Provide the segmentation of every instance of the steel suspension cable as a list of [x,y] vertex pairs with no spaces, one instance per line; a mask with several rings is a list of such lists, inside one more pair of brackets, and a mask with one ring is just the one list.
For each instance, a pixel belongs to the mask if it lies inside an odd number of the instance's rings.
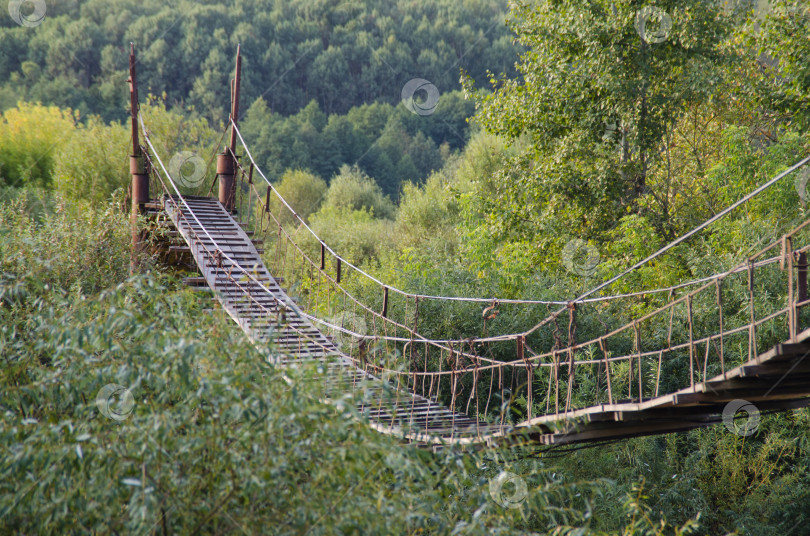
[[772,186],[789,174],[810,162],[810,156],[804,159],[766,183],[681,237],[673,241],[623,272],[572,300],[529,300],[431,295],[406,292],[393,286],[386,284],[342,257],[323,241],[283,197],[272,184],[255,161],[238,127],[231,120],[231,126],[235,131],[247,155],[262,178],[276,197],[311,235],[316,240],[337,259],[371,281],[392,291],[408,298],[479,303],[491,303],[495,301],[502,304],[550,305],[567,305],[571,303],[596,303],[671,291],[706,282],[723,276],[726,272],[719,272],[712,275],[671,286],[622,294],[589,298],[593,294],[607,287],[680,244],[722,218],[743,204]]

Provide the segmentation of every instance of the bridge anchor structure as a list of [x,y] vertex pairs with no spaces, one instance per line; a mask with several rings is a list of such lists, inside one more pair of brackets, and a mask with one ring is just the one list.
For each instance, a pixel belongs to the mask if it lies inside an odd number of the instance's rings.
[[[551,447],[681,431],[710,426],[735,415],[723,415],[740,400],[763,412],[810,406],[810,321],[807,310],[807,252],[810,248],[810,220],[798,223],[791,231],[728,270],[667,288],[610,296],[593,292],[562,302],[423,295],[406,292],[375,278],[332,249],[284,199],[262,173],[237,127],[240,63],[238,58],[231,105],[230,143],[217,159],[218,198],[196,195],[180,188],[153,144],[149,129],[132,104],[139,128],[133,153],[142,155],[152,191],[159,194],[137,208],[165,222],[167,235],[175,242],[165,248],[199,272],[186,280],[189,285],[210,290],[223,310],[282,371],[307,365],[316,366],[325,400],[336,401],[354,393],[358,416],[374,429],[420,445],[438,447],[450,445],[495,446],[527,443]],[[490,334],[485,313],[480,331],[463,338],[440,337],[425,318],[450,306],[469,312],[512,309],[538,321],[519,333]],[[806,157],[722,213],[643,261],[649,263],[810,162]],[[595,290],[603,290],[625,274],[620,274]]]

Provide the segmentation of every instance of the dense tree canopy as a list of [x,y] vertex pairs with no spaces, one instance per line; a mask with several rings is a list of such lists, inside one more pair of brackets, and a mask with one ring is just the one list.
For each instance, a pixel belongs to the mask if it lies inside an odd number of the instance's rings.
[[[566,533],[566,523],[578,534],[686,534],[670,524],[707,534],[789,535],[802,533],[810,514],[810,410],[765,415],[752,435],[741,437],[722,427],[559,449],[507,462],[503,450],[423,452],[391,441],[320,405],[318,392],[284,382],[228,320],[144,258],[149,273],[128,277],[130,232],[119,207],[126,194],[128,129],[117,119],[127,101],[124,65],[128,40],[139,43],[141,81],[158,96],[142,99],[142,111],[163,157],[188,150],[208,158],[220,148],[234,44],[243,44],[246,81],[241,128],[261,169],[325,244],[387,285],[427,296],[499,298],[497,317],[481,315],[487,303],[424,299],[389,315],[418,325],[420,335],[437,340],[524,332],[553,310],[540,304],[508,304],[505,299],[570,300],[623,271],[807,156],[810,148],[810,8],[806,0],[726,0],[540,0],[515,3],[509,19],[518,47],[502,29],[502,2],[441,0],[425,6],[413,0],[242,0],[189,2],[66,0],[48,5],[48,21],[31,29],[0,18],[0,190],[0,446],[0,531],[65,532],[80,523],[97,532],[233,532],[230,517],[253,531],[446,534]],[[718,222],[598,293],[633,295],[577,307],[576,340],[594,339],[696,288],[676,286],[730,269],[808,218],[805,175],[788,176]],[[727,327],[747,324],[754,287],[757,313],[785,308],[788,272],[775,263],[749,290],[744,271],[717,286]],[[102,418],[91,399],[104,382],[135,384],[137,403],[129,420],[116,424]],[[415,114],[400,100],[401,76],[426,78],[438,85],[438,104],[432,114]],[[516,509],[500,508],[486,488],[502,468],[516,472],[527,483],[528,500]],[[343,266],[341,285],[359,301],[380,311],[380,285]],[[269,209],[317,263],[320,243],[273,197]],[[713,299],[690,301],[688,326],[717,329],[718,308]],[[324,274],[291,262],[283,285],[299,296]],[[532,398],[515,402],[543,414],[554,396],[540,380]],[[275,224],[252,236],[263,243],[265,261],[278,254]],[[571,269],[570,243],[581,244],[593,265],[586,271]],[[671,317],[644,344],[686,329],[687,322]],[[577,381],[571,396],[582,401],[604,388],[599,382]],[[488,358],[515,359],[514,348],[485,345]],[[756,330],[760,337],[778,338],[780,318]],[[559,347],[557,341],[538,339],[535,352]],[[458,88],[459,67],[467,71],[466,97]],[[390,354],[392,364],[410,366],[407,354]],[[664,373],[664,391],[683,387]],[[478,128],[467,125],[477,106]],[[667,359],[671,371],[687,362]]]
[[272,112],[261,97],[248,111],[242,129],[253,148],[255,156],[269,178],[276,180],[287,168],[304,168],[328,180],[336,174],[342,165],[356,165],[377,181],[387,194],[397,197],[400,183],[408,180],[420,182],[431,172],[441,167],[451,151],[464,148],[469,136],[467,120],[473,113],[473,103],[464,100],[460,92],[453,92],[440,96],[435,112],[429,116],[421,116],[410,113],[403,105],[393,106],[386,103],[375,103],[352,108],[346,115],[326,115],[314,100],[297,114],[287,117]]
[[315,99],[325,114],[346,113],[351,107],[375,101],[398,103],[403,85],[414,76],[430,80],[442,93],[458,89],[459,67],[480,76],[488,69],[498,72],[512,71],[514,48],[503,22],[506,3],[502,0],[444,0],[424,3],[405,0],[379,2],[348,0],[249,0],[164,2],[157,0],[67,0],[47,3],[47,19],[35,28],[18,26],[10,17],[0,17],[0,81],[0,110],[13,106],[20,100],[39,101],[102,115],[106,119],[121,118],[126,106],[127,52],[131,41],[138,47],[141,86],[158,95],[165,94],[169,104],[193,106],[207,119],[219,121],[226,117],[228,85],[237,43],[241,43],[245,59],[243,102],[250,104],[261,96],[275,114],[291,115]]
[[715,5],[701,0],[662,2],[642,8],[637,1],[583,3],[564,1],[518,2],[512,27],[527,50],[522,56],[519,65],[522,79],[490,79],[497,91],[478,100],[482,111],[477,117],[490,131],[514,140],[525,135],[531,141],[496,202],[513,218],[507,226],[514,227],[522,217],[512,212],[533,211],[539,220],[565,205],[570,208],[566,217],[580,227],[603,228],[649,191],[648,176],[670,154],[663,150],[686,107],[708,103],[724,80],[722,74],[729,55],[721,46],[732,31],[734,18]]

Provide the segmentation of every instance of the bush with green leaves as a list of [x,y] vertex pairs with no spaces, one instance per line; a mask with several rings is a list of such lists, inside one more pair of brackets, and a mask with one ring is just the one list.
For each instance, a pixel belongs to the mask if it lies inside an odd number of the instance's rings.
[[74,131],[78,115],[71,110],[19,102],[16,107],[6,109],[0,118],[0,186],[21,187],[51,187],[55,152]]
[[343,166],[338,175],[332,178],[323,208],[354,211],[365,210],[377,218],[393,219],[396,207],[377,184],[370,177],[357,167]]
[[[249,534],[519,534],[529,530],[558,534],[594,534],[592,512],[612,483],[598,480],[577,480],[555,471],[552,465],[509,449],[468,452],[448,447],[432,453],[370,429],[353,408],[362,392],[323,403],[317,367],[277,368],[272,364],[273,348],[256,348],[224,313],[205,313],[210,303],[157,270],[128,277],[126,218],[57,200],[58,210],[39,224],[16,202],[0,206],[0,243],[5,253],[19,251],[20,258],[3,266],[0,301],[0,531],[19,533],[132,533],[145,534],[241,532]],[[613,528],[628,534],[661,534],[658,520],[634,494]],[[507,470],[527,485],[525,498],[513,483],[501,489]],[[106,258],[85,254],[103,241]],[[86,219],[75,226],[75,209],[81,208]],[[687,534],[691,523],[667,533]],[[54,261],[41,268],[36,261]]]
[[394,223],[390,220],[377,218],[367,209],[354,210],[344,207],[325,206],[311,217],[313,230],[322,240],[340,253],[343,258],[355,264],[361,264],[370,263],[376,266],[381,259],[385,258],[387,252],[391,250],[394,237]]
[[[274,186],[279,194],[303,220],[307,221],[311,214],[317,211],[326,198],[327,190],[327,185],[324,180],[305,170],[287,170],[283,175],[280,182]],[[290,210],[284,206],[277,196],[270,194],[270,210],[282,225],[298,225],[297,221]]]
[[[6,110],[0,121],[0,186],[54,189],[66,198],[104,204],[115,191],[130,186],[130,175],[128,155],[132,153],[130,126],[116,122],[104,123],[97,115],[81,119],[77,111],[20,102],[17,107]],[[214,170],[212,156],[222,135],[194,114],[167,110],[164,102],[151,96],[141,109],[164,164],[186,193],[207,193],[211,182],[193,185],[178,180],[177,171],[171,168],[172,157],[186,150],[195,156],[195,164],[204,177],[211,177]],[[155,166],[162,176],[162,169],[156,159]]]

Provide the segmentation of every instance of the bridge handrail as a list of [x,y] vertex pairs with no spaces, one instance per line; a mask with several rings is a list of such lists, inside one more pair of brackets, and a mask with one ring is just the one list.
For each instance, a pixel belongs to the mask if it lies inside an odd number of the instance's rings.
[[[385,283],[340,255],[315,232],[278,191],[257,164],[237,125],[231,120],[231,128],[233,128],[253,166],[278,200],[286,207],[303,228],[336,259],[374,283],[404,297],[442,301],[455,301],[488,304],[494,301],[503,304],[549,305],[567,306],[572,303],[594,303],[668,292],[699,284],[722,277],[725,273],[721,272],[675,285],[628,293],[588,298],[593,294],[611,285],[700,232],[769,188],[791,173],[810,163],[810,156],[798,162],[788,169],[782,172],[744,197],[682,236],[672,241],[644,259],[636,263],[628,269],[571,300],[535,300],[432,295],[407,292],[396,287]],[[776,262],[779,258],[773,258],[769,262]],[[531,333],[529,329],[523,336]]]

